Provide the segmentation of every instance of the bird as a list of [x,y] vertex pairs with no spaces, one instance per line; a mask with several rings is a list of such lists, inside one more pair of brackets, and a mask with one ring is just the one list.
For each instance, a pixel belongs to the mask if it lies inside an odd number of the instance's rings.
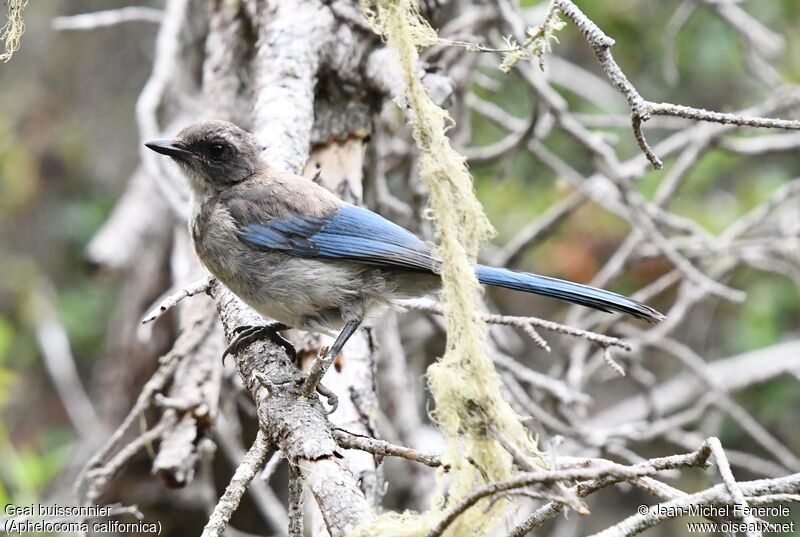
[[[347,203],[311,179],[271,167],[263,156],[265,149],[252,134],[225,120],[208,120],[189,125],[172,138],[145,142],[148,148],[175,161],[187,177],[192,193],[189,230],[197,255],[207,270],[254,310],[271,321],[262,326],[240,327],[226,354],[265,336],[289,348],[278,332],[292,328],[338,336],[327,354],[335,358],[369,313],[398,299],[429,295],[441,288],[440,263],[432,246],[409,231],[366,208]],[[476,264],[474,273],[481,284],[541,295],[607,312],[621,312],[652,323],[665,319],[662,314],[647,305],[609,291],[541,275]]]

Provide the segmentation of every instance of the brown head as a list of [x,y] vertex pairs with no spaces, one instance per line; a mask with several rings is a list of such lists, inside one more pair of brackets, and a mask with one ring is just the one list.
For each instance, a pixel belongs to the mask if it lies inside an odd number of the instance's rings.
[[194,189],[202,191],[219,191],[224,190],[248,178],[266,166],[261,157],[262,150],[253,135],[226,121],[212,120],[193,124],[183,129],[172,139],[155,140],[145,143],[147,147],[161,154],[169,156],[180,165],[189,178]]

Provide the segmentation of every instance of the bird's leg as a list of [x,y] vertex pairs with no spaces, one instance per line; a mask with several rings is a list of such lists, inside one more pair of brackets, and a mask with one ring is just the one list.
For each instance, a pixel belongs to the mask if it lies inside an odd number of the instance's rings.
[[230,344],[223,353],[222,360],[224,361],[227,356],[238,352],[257,340],[268,339],[274,343],[283,347],[292,360],[296,362],[297,358],[296,351],[292,344],[281,336],[278,332],[290,328],[282,323],[273,321],[263,325],[249,326],[251,325],[241,325],[233,329],[234,337]]
[[320,385],[321,380],[330,365],[339,354],[346,343],[355,332],[360,324],[362,320],[352,320],[347,322],[333,344],[323,357],[317,357],[312,364],[303,386],[303,393],[309,397],[316,391],[328,399],[328,403],[332,406],[331,414],[335,410],[338,405],[338,400],[334,394],[329,390]]

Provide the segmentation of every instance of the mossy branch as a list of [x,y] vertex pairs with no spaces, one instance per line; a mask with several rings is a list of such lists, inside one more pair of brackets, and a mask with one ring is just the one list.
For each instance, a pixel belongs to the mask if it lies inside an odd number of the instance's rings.
[[526,30],[527,37],[521,44],[511,35],[503,37],[505,47],[501,48],[489,47],[479,43],[441,38],[438,42],[445,45],[462,47],[471,52],[500,54],[503,58],[498,68],[503,72],[508,73],[520,61],[528,59],[532,61],[536,59],[540,69],[544,70],[544,54],[550,52],[552,41],[558,41],[555,35],[558,31],[565,27],[566,23],[560,20],[558,16],[559,12],[552,0],[541,25],[531,27]]
[[[519,417],[501,395],[501,383],[485,347],[486,326],[481,316],[479,287],[473,268],[480,245],[494,232],[475,194],[465,158],[452,148],[446,133],[452,124],[449,114],[433,102],[416,74],[419,49],[438,43],[438,35],[423,18],[414,0],[362,0],[365,16],[372,27],[398,55],[405,82],[404,96],[411,113],[409,119],[415,141],[420,150],[420,176],[430,192],[429,213],[434,218],[443,283],[442,300],[447,336],[446,352],[442,358],[428,369],[429,387],[436,406],[431,415],[448,443],[441,460],[450,467],[446,501],[441,480],[438,498],[429,512],[418,515],[405,514],[384,516],[357,531],[356,535],[418,535],[431,529],[442,516],[442,510],[462,498],[477,486],[511,477],[513,464],[512,456],[489,432],[490,426],[502,430],[518,450],[533,455],[540,464],[544,463]],[[479,535],[487,532],[502,516],[504,503],[483,501],[455,521],[446,531],[452,535]]]

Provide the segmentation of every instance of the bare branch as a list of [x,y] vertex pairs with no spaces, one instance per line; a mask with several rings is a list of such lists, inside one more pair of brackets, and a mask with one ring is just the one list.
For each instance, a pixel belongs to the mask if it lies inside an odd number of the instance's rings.
[[99,419],[94,407],[81,382],[66,330],[58,318],[56,310],[51,298],[52,288],[49,282],[42,280],[37,287],[45,291],[35,290],[29,298],[36,337],[47,370],[53,382],[66,411],[75,429],[85,438],[90,438],[100,431]]
[[752,515],[748,513],[749,506],[739,486],[736,482],[731,470],[730,465],[723,449],[719,441],[715,436],[706,440],[716,461],[721,476],[733,501],[739,506],[743,514],[743,519],[747,524],[747,532],[748,537],[756,537],[761,535],[760,531],[750,529],[756,526],[756,521]]
[[686,106],[667,103],[657,103],[645,100],[630,82],[611,54],[610,50],[615,41],[609,37],[570,0],[555,0],[555,5],[576,25],[592,48],[598,61],[608,77],[627,100],[632,112],[632,129],[643,152],[655,169],[663,168],[663,163],[648,144],[641,128],[642,121],[646,121],[653,115],[667,115],[731,125],[767,128],[800,129],[800,121],[748,116],[717,112]]
[[586,196],[580,192],[573,192],[566,197],[549,207],[540,217],[533,221],[521,230],[499,250],[492,260],[493,265],[506,267],[512,265],[527,248],[544,237],[552,230],[586,202]]
[[145,324],[155,321],[178,304],[182,300],[199,294],[208,292],[214,280],[213,276],[208,275],[196,281],[195,281],[175,292],[172,292],[159,302],[157,306],[144,316],[141,322]]
[[203,531],[203,537],[216,537],[223,534],[233,513],[237,508],[250,482],[255,476],[265,459],[269,448],[269,443],[264,433],[259,431],[254,442],[237,469],[223,495],[218,502]]
[[[619,523],[601,532],[595,534],[591,537],[625,537],[637,534],[669,518],[669,513],[688,513],[691,505],[717,505],[731,502],[726,484],[720,484],[700,492],[688,495],[651,507],[648,513],[633,515]],[[793,474],[786,477],[746,482],[740,482],[739,487],[745,497],[754,499],[763,496],[771,496],[777,494],[794,494],[800,487],[800,474]]]
[[[170,353],[163,357],[160,366],[143,388],[130,412],[105,444],[92,457],[77,477],[75,486],[79,498],[83,501],[95,501],[107,483],[107,479],[97,480],[97,476],[113,475],[115,470],[111,471],[105,468],[109,465],[115,451],[121,449],[125,438],[139,421],[145,411],[154,404],[156,394],[163,391],[172,379],[178,367],[188,354],[193,353],[205,340],[215,322],[213,317],[205,316],[193,331],[185,332],[179,337]],[[151,430],[151,438],[140,444],[143,446],[153,441],[157,436],[153,436],[155,431],[159,434],[172,425],[168,420],[161,420],[156,429]]]
[[413,449],[402,446],[395,445],[385,441],[354,434],[342,429],[338,428],[334,430],[334,438],[341,447],[348,449],[357,449],[365,451],[381,457],[388,456],[395,456],[418,462],[427,466],[434,467],[438,467],[443,466],[438,456],[426,454]]
[[142,6],[130,6],[121,8],[77,15],[55,17],[51,23],[52,28],[57,31],[70,30],[90,30],[130,22],[135,22],[139,21],[160,24],[163,18],[163,12],[158,9]]
[[[490,314],[482,314],[484,321],[491,324],[513,326],[524,329],[526,327],[536,327],[574,337],[582,338],[597,344],[604,348],[611,347],[617,347],[627,351],[631,350],[630,345],[621,339],[575,328],[555,322],[533,317],[524,317]],[[441,315],[441,305],[426,299],[410,299],[398,301],[398,305]]]
[[[650,475],[665,470],[683,467],[704,466],[711,452],[709,445],[704,443],[696,452],[653,459],[636,465],[626,466],[606,461],[592,464],[588,467],[558,469],[547,471],[525,472],[505,481],[493,483],[480,487],[464,497],[457,505],[447,511],[441,521],[425,537],[438,537],[452,521],[482,498],[502,492],[535,484],[545,484],[563,481],[586,481],[603,482],[603,487],[625,480]],[[586,486],[586,490],[597,487],[602,488],[599,484]],[[585,496],[589,492],[582,494],[580,488],[575,488],[579,496]],[[515,530],[512,534],[523,535]]]

